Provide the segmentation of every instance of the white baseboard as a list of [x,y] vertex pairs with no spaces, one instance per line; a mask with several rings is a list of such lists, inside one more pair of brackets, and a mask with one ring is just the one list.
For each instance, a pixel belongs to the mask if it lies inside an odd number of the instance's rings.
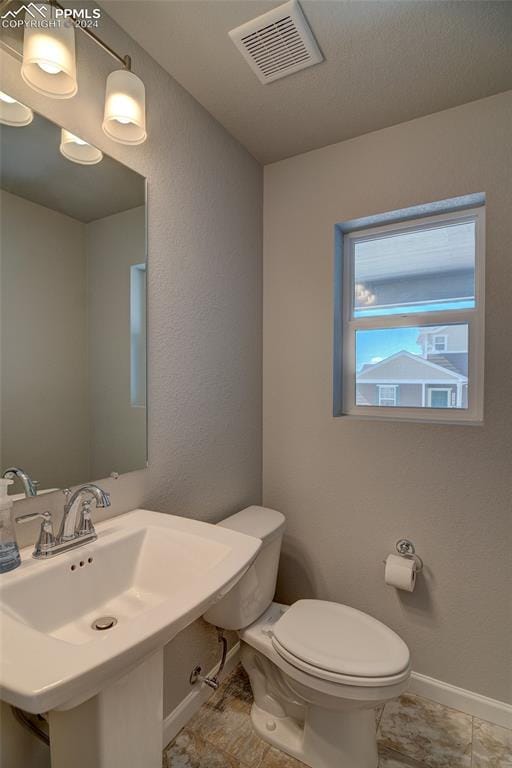
[[[163,725],[163,747],[169,744],[200,708],[210,697],[215,692],[204,684],[196,684],[190,692],[167,717],[164,718]],[[237,642],[228,652],[224,670],[220,678],[221,680],[234,669],[239,660],[240,652],[240,642]],[[208,672],[206,676],[212,676],[216,673],[218,666]]]
[[512,705],[486,697],[481,695],[417,673],[413,671],[411,678],[408,691],[418,695],[484,720],[512,730]]

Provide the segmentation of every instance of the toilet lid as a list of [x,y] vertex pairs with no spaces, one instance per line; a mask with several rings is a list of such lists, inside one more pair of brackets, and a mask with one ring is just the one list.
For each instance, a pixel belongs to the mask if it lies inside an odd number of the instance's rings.
[[316,600],[300,600],[291,606],[274,626],[275,649],[279,652],[280,647],[290,656],[320,670],[359,678],[386,677],[398,675],[408,668],[410,658],[409,649],[399,636],[384,624],[368,615],[350,607],[332,602]]

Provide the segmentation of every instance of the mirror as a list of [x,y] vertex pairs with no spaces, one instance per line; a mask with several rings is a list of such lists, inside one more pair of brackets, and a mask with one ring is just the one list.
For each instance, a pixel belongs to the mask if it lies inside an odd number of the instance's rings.
[[[31,124],[20,126],[0,125],[0,202],[1,206],[0,311],[0,473],[13,466],[23,468],[37,484],[37,494],[145,467],[146,463],[146,205],[145,178],[104,154],[96,164],[80,164],[61,154],[61,128],[35,113]],[[15,498],[24,491],[19,479],[10,489]],[[84,147],[78,140],[74,149]]]

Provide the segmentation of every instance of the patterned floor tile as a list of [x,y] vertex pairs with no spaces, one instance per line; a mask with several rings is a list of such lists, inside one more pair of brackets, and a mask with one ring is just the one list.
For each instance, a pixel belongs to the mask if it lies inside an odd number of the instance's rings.
[[229,710],[235,710],[249,714],[253,699],[249,679],[245,671],[239,664],[234,671],[229,675],[220,687],[206,703],[202,708],[198,714],[200,715],[208,710],[223,713]]
[[185,729],[179,734],[175,740],[165,751],[164,755],[165,759],[164,764],[165,768],[241,768],[240,762],[226,753],[216,748],[198,735]]
[[379,768],[427,768],[424,764],[420,763],[415,760],[408,758],[396,752],[389,750],[379,750]]
[[[512,768],[512,732],[457,711],[412,695],[404,695],[398,700],[391,701],[375,711],[379,742],[379,768]],[[248,678],[240,666],[201,709],[163,754],[163,768],[304,768],[304,764],[267,744],[254,732],[250,718],[252,695]]]
[[223,703],[237,701],[241,704],[244,703],[250,707],[253,701],[252,689],[251,688],[249,678],[243,667],[239,664],[229,676],[212,698],[212,702],[217,706],[221,707]]
[[199,713],[188,723],[188,729],[197,734],[215,747],[225,752],[237,760],[243,763],[246,768],[258,768],[269,748],[268,744],[261,739],[254,730],[250,718],[250,710],[252,703],[252,696],[250,686],[244,671],[238,670],[228,680],[201,709]]
[[379,727],[379,742],[382,748],[395,751],[424,765],[428,768],[471,768],[472,717],[468,715],[407,693],[398,700],[389,702],[385,707]]
[[473,725],[473,759],[472,768],[512,768],[512,731],[475,718]]
[[279,750],[272,747],[265,756],[259,768],[305,768],[304,764],[301,762]]

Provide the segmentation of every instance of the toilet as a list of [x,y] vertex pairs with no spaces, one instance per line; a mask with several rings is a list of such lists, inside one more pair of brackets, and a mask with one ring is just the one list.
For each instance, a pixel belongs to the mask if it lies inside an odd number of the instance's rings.
[[254,698],[251,714],[252,725],[263,740],[314,768],[378,768],[375,708],[404,692],[410,675],[410,656],[408,648],[401,638],[381,622],[356,609],[333,602],[305,599],[288,606],[273,602],[285,519],[279,511],[252,505],[222,521],[218,525],[262,539],[263,545],[254,562],[235,587],[205,614],[206,621],[222,629],[238,631],[241,642],[241,661],[249,677]]

